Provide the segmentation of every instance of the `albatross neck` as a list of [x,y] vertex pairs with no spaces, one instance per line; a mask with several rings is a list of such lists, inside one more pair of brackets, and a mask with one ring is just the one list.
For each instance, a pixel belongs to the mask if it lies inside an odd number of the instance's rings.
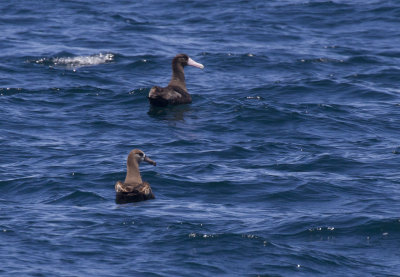
[[184,73],[184,69],[181,63],[175,63],[175,61],[172,65],[172,76],[171,80],[169,84],[171,86],[176,86],[183,87],[186,91],[186,86]]
[[142,181],[139,169],[139,165],[137,161],[136,160],[130,161],[128,159],[127,168],[127,174],[124,183],[129,184],[142,184],[143,181]]

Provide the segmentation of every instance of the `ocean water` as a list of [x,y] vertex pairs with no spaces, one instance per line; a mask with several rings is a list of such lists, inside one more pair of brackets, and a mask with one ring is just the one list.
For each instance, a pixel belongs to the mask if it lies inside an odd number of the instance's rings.
[[[295,0],[277,1],[113,1],[109,0],[81,1],[17,0],[0,3],[0,240],[0,276],[400,276],[400,1]],[[171,76],[171,59],[180,52],[205,65],[205,70],[185,68],[188,89],[193,98],[193,104],[164,108],[150,108],[146,96],[153,85],[166,86]],[[142,177],[151,184],[156,200],[120,205],[115,203],[114,183],[125,178],[127,154],[137,147],[157,162],[157,167],[141,164]]]

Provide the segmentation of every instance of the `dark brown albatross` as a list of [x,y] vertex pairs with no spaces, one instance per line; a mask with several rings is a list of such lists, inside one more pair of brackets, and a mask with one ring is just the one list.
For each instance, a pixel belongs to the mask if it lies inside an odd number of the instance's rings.
[[184,72],[184,67],[188,65],[196,67],[203,69],[204,67],[202,64],[198,63],[191,59],[188,55],[184,54],[177,54],[172,61],[172,77],[167,87],[162,88],[158,86],[152,87],[150,91],[148,96],[150,104],[156,106],[161,106],[161,107],[169,105],[188,104],[192,102],[192,98],[188,92],[186,86]]
[[155,197],[148,182],[143,182],[140,175],[139,166],[140,162],[144,161],[155,166],[156,162],[147,157],[144,152],[138,149],[134,149],[129,153],[127,161],[127,172],[126,177],[124,182],[117,181],[115,185],[116,197],[116,202],[119,204],[123,203],[136,202],[150,199],[154,199]]

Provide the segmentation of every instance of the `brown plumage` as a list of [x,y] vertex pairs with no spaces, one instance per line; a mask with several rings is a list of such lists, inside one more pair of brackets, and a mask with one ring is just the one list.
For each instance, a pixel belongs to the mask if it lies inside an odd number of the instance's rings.
[[120,204],[121,203],[136,202],[155,198],[149,183],[142,181],[139,169],[140,162],[144,161],[155,166],[156,162],[147,157],[144,152],[138,149],[134,149],[129,153],[127,161],[127,172],[126,177],[124,182],[117,181],[115,185],[116,197],[116,202]]
[[148,96],[150,104],[157,106],[162,106],[182,104],[187,104],[192,102],[192,98],[188,92],[186,86],[184,72],[184,66],[189,65],[194,66],[203,69],[204,66],[192,60],[188,55],[184,54],[177,54],[172,61],[172,77],[167,87],[161,88],[163,87],[156,86],[152,87],[150,91]]

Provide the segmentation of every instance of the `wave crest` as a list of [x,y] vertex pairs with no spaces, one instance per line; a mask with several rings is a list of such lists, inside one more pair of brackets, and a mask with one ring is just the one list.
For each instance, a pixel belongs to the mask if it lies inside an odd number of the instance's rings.
[[115,58],[115,55],[111,53],[100,53],[97,54],[86,56],[62,57],[42,58],[34,61],[34,63],[47,65],[52,66],[65,66],[69,68],[75,68],[87,66],[93,66],[113,62]]

